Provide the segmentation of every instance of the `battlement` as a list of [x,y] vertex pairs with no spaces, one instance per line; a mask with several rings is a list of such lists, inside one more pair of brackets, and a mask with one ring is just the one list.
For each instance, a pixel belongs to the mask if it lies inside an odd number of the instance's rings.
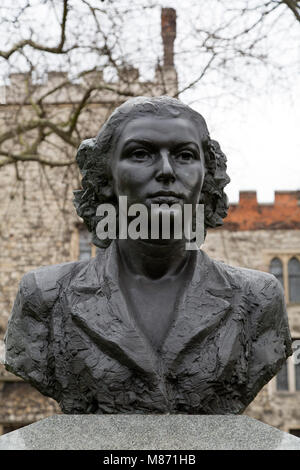
[[1,87],[1,105],[11,105],[30,104],[32,100],[37,101],[42,98],[44,103],[50,104],[71,103],[80,102],[85,92],[91,87],[95,87],[90,97],[90,101],[96,103],[103,103],[123,101],[131,96],[144,95],[158,96],[164,94],[174,95],[177,91],[177,74],[175,68],[169,65],[165,65],[156,68],[154,80],[145,82],[139,80],[139,69],[132,67],[123,67],[118,70],[119,80],[116,82],[108,82],[104,80],[102,71],[92,71],[84,74],[75,82],[69,80],[68,74],[64,72],[52,71],[48,73],[47,78],[42,84],[34,82],[33,78],[30,74],[24,73],[14,73],[9,76],[9,85]]
[[258,203],[256,191],[240,191],[239,196],[239,201],[237,204],[231,203],[227,218],[225,219],[223,228],[227,230],[257,230],[266,229],[270,230],[281,229],[300,229],[300,190],[296,191],[275,191],[274,203]]
[[158,96],[165,94],[172,96],[176,95],[178,90],[177,74],[174,65],[174,43],[176,36],[176,11],[172,8],[161,8],[161,34],[163,49],[163,65],[156,67],[154,81],[140,81],[139,70],[132,66],[123,66],[118,69],[119,82],[105,82],[102,70],[91,71],[82,75],[76,82],[72,81],[66,72],[58,71],[49,71],[45,82],[41,84],[35,83],[32,76],[26,73],[14,73],[9,76],[9,85],[0,87],[0,105],[18,105],[29,104],[43,98],[43,103],[52,104],[68,104],[80,102],[86,91],[92,87],[96,87],[89,98],[91,103],[114,103],[123,101],[131,96],[145,95]]

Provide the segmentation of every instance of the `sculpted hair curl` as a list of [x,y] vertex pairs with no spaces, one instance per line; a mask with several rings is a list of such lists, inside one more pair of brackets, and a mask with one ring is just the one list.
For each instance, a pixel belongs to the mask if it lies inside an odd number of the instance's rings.
[[76,158],[82,177],[82,189],[74,192],[74,205],[78,214],[84,221],[88,229],[93,235],[93,243],[99,247],[106,248],[112,242],[108,240],[99,240],[96,234],[96,228],[100,218],[96,216],[97,207],[103,203],[111,203],[117,207],[117,200],[112,187],[112,177],[109,162],[116,144],[125,124],[131,120],[140,118],[150,113],[162,117],[185,117],[194,121],[198,126],[204,152],[206,172],[199,202],[204,204],[205,230],[209,227],[216,227],[222,225],[228,210],[228,200],[223,188],[229,183],[230,179],[226,172],[226,157],[217,141],[211,139],[204,118],[198,113],[178,100],[167,96],[159,97],[139,97],[130,99],[116,109],[102,127],[96,138],[84,140],[79,147]]

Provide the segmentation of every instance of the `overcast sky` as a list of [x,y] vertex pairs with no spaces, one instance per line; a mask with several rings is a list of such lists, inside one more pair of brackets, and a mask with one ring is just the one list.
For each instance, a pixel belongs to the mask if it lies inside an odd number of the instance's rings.
[[[213,137],[219,141],[228,159],[228,172],[231,178],[231,182],[227,187],[226,191],[231,202],[238,201],[238,190],[257,190],[258,200],[268,202],[273,201],[275,190],[293,190],[300,189],[300,148],[299,144],[300,118],[299,102],[300,94],[295,85],[293,101],[289,93],[278,92],[258,97],[249,97],[248,101],[236,104],[234,108],[224,110],[224,115],[220,115],[213,110],[206,109],[205,115]],[[202,105],[194,104],[194,108],[203,112]]]

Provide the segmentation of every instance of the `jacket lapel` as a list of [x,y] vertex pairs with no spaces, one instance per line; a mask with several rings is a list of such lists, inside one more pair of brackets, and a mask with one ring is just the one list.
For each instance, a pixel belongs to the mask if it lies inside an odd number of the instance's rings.
[[75,323],[106,353],[121,363],[144,374],[157,375],[164,371],[175,369],[183,354],[194,342],[198,343],[219,326],[221,322],[231,310],[231,305],[229,301],[232,296],[232,289],[229,283],[220,273],[213,262],[201,249],[196,255],[196,260],[190,282],[183,291],[177,306],[177,317],[166,338],[160,356],[156,353],[138,327],[129,313],[118,282],[118,258],[116,245],[113,241],[108,249],[99,251],[96,257],[88,263],[87,267],[72,281],[71,292],[71,314]]
[[87,266],[72,283],[71,304],[71,314],[75,323],[107,354],[127,366],[135,369],[143,374],[156,374],[157,364],[157,357],[149,344],[138,329],[128,311],[125,300],[120,289],[118,281],[118,262],[115,242],[105,250],[99,250],[97,255]]
[[231,310],[231,305],[229,301],[232,296],[232,289],[229,283],[220,273],[213,262],[201,249],[197,254],[196,265],[192,276],[191,281],[183,293],[178,306],[177,318],[172,327],[165,341],[162,352],[164,357],[165,370],[170,372],[176,368],[186,350],[194,344],[199,344],[205,337],[218,328],[223,319],[228,315]]

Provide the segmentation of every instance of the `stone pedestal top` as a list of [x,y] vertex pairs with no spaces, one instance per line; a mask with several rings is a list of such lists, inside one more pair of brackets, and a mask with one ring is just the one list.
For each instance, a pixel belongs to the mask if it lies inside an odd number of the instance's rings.
[[300,450],[300,439],[249,417],[237,415],[128,415],[56,415],[4,435],[0,437],[0,450],[146,450],[253,450],[257,449],[262,450]]

